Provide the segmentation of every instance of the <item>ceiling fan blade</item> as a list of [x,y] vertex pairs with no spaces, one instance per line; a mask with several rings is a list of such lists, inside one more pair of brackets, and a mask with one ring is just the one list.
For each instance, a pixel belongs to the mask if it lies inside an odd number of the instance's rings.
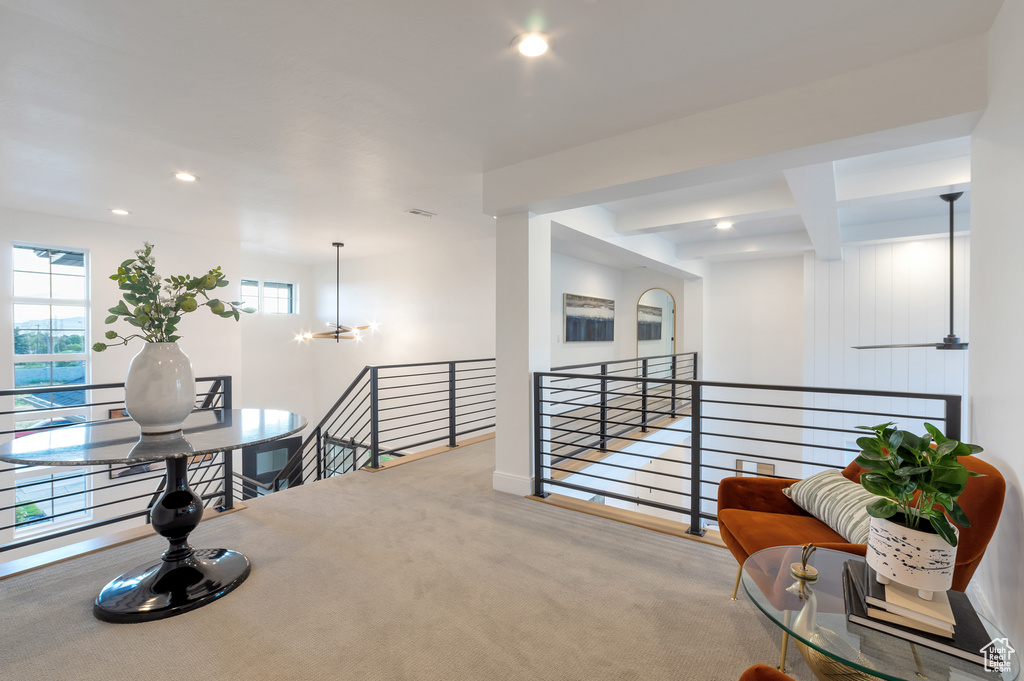
[[890,344],[861,346],[850,346],[854,349],[885,349],[908,348],[924,347],[937,348],[941,347],[942,343],[922,343],[920,344]]

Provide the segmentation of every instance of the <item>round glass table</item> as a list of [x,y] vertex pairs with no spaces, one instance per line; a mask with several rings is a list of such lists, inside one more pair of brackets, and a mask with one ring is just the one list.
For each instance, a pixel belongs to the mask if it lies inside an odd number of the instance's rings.
[[[847,561],[864,562],[861,556],[828,549],[816,549],[807,563],[817,569],[817,581],[801,583],[791,573],[791,564],[801,562],[801,546],[782,546],[762,550],[750,556],[742,566],[742,583],[745,591],[757,607],[784,631],[782,668],[785,664],[785,648],[789,636],[795,638],[807,664],[818,678],[869,679],[885,679],[895,681],[919,681],[923,679],[963,680],[978,679],[1011,681],[1019,676],[1019,661],[1016,654],[1010,653],[1001,670],[988,670],[983,666],[847,620],[842,574]],[[990,640],[1011,648],[1004,634],[993,624],[981,618]]]
[[162,619],[198,608],[231,592],[249,576],[250,563],[242,553],[226,549],[194,549],[188,542],[189,535],[197,526],[203,515],[202,500],[188,487],[187,468],[190,457],[235,449],[285,437],[305,428],[306,418],[287,411],[254,409],[194,411],[185,421],[181,432],[157,435],[142,435],[138,425],[130,419],[118,419],[64,427],[22,437],[0,445],[0,461],[18,464],[63,466],[133,464],[166,460],[166,478],[163,492],[150,510],[152,528],[170,542],[160,561],[144,564],[117,577],[101,590],[94,604],[94,616],[108,622],[136,622]]

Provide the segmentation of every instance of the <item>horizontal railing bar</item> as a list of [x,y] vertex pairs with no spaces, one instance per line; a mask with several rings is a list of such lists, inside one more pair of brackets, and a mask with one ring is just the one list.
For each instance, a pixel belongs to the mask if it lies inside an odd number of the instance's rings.
[[677,357],[683,357],[692,356],[694,352],[678,353],[654,356],[643,358],[635,358],[602,362],[595,362],[583,364],[565,366],[553,368],[551,372],[564,372],[580,368],[593,367],[599,367],[603,365],[621,364],[624,363],[641,361],[644,359],[650,360]]
[[[642,469],[630,466],[619,464],[609,463],[603,460],[595,460],[570,456],[559,457],[560,460],[544,467],[563,471],[564,472],[577,472],[566,469],[556,469],[553,464],[568,460],[577,461],[594,465],[600,465],[612,467],[641,473]],[[653,471],[643,471],[653,474],[689,481],[691,477]],[[689,461],[684,461],[647,456],[646,458],[651,460],[655,459],[669,463],[675,463],[685,465],[689,465]]]
[[379,397],[378,400],[382,402],[385,401],[399,399],[405,399],[431,395],[446,394],[449,392],[445,389],[420,393],[415,393],[404,395],[397,395],[389,397]]
[[703,398],[702,403],[707,404],[721,404],[735,406],[749,406],[808,411],[823,413],[829,413],[872,416],[879,416],[889,418],[898,418],[910,420],[932,420],[945,421],[945,415],[925,416],[906,414],[894,414],[890,412],[879,412],[855,410],[834,409],[799,405],[772,405],[760,403],[739,403]]
[[437,404],[448,403],[449,399],[446,397],[437,399],[424,401],[410,404],[406,404],[389,407],[379,407],[378,412],[392,411],[397,410],[409,409],[416,407]]
[[[447,365],[451,364],[451,361],[441,361],[437,362],[429,362],[387,365],[377,366],[378,370],[404,368],[426,366]],[[496,361],[495,358],[484,358],[482,359],[460,360],[456,360],[456,364],[465,364],[485,362],[492,362]]]
[[742,419],[708,415],[704,414],[701,418],[705,421],[720,421],[777,427],[796,428],[803,430],[811,430],[850,434],[863,434],[865,431],[852,428],[833,428],[822,426],[813,426],[800,423],[793,423],[789,424],[785,423]]
[[[441,412],[448,413],[448,408],[426,410],[421,410],[411,414],[405,414],[378,419],[378,423],[382,423],[395,420],[406,419],[422,415]],[[419,403],[409,406],[425,406],[435,404],[446,404],[450,401],[444,398],[440,400],[435,400]],[[399,410],[404,407],[392,407],[379,409],[379,412]]]
[[563,472],[570,472],[574,475],[580,475],[590,478],[602,480],[619,484],[624,484],[648,489],[652,491],[659,491],[669,493],[684,495],[682,491],[666,489],[649,484],[634,482],[629,482],[613,478],[610,478],[585,472],[590,469],[583,469],[579,471],[568,471],[552,466],[544,466],[545,469]]
[[[764,384],[750,384],[726,382],[702,381],[684,379],[650,378],[637,377],[628,379],[610,378],[606,380],[624,382],[629,381],[673,384],[683,386],[699,386],[705,388],[731,388],[752,391],[797,392],[805,392],[819,394],[828,394],[875,397],[890,397],[904,399],[921,399],[945,402],[951,396],[934,393],[913,393],[885,391],[808,386],[795,386]],[[538,374],[542,377],[596,378],[592,375],[563,374],[551,372]]]
[[630,503],[637,503],[675,513],[687,514],[691,511],[687,509],[672,506],[651,500],[647,500],[634,497],[629,497],[621,494],[574,484],[557,481],[547,478],[542,478],[542,482],[550,485],[563,487],[593,494],[601,496],[613,498]]

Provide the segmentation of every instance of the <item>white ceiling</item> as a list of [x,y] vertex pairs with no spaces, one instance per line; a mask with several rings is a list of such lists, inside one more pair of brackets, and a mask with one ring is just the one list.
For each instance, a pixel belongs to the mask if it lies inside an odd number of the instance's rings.
[[[987,32],[1000,6],[998,0],[862,0],[846,3],[805,0],[686,2],[668,0],[527,2],[523,0],[397,0],[393,2],[231,0],[160,3],[132,0],[0,0],[0,206],[242,241],[244,252],[310,262],[333,259],[332,240],[346,241],[345,257],[361,257],[440,240],[490,235],[493,220],[481,214],[481,172]],[[624,225],[666,237],[683,249],[708,241],[698,235],[715,200],[736,216],[735,237],[800,232],[799,214],[786,176],[740,178],[711,187],[608,205]],[[904,156],[836,163],[834,182],[844,221],[880,218],[848,202],[885,195],[886,173],[962,167],[957,149],[933,149]],[[545,29],[552,37],[550,55],[530,62],[508,50],[513,36],[526,29]],[[178,169],[195,172],[201,180],[189,186],[171,178]],[[405,214],[413,207],[438,213],[430,220]],[[108,214],[112,206],[133,211],[123,219]],[[661,225],[656,212],[678,216]],[[927,189],[903,183],[903,194]]]

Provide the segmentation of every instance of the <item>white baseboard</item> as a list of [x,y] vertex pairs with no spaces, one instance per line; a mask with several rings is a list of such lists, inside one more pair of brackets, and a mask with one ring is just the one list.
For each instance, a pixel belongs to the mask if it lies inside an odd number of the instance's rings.
[[532,494],[533,490],[533,478],[514,475],[498,471],[494,471],[492,479],[492,485],[494,490],[519,496],[526,496]]

